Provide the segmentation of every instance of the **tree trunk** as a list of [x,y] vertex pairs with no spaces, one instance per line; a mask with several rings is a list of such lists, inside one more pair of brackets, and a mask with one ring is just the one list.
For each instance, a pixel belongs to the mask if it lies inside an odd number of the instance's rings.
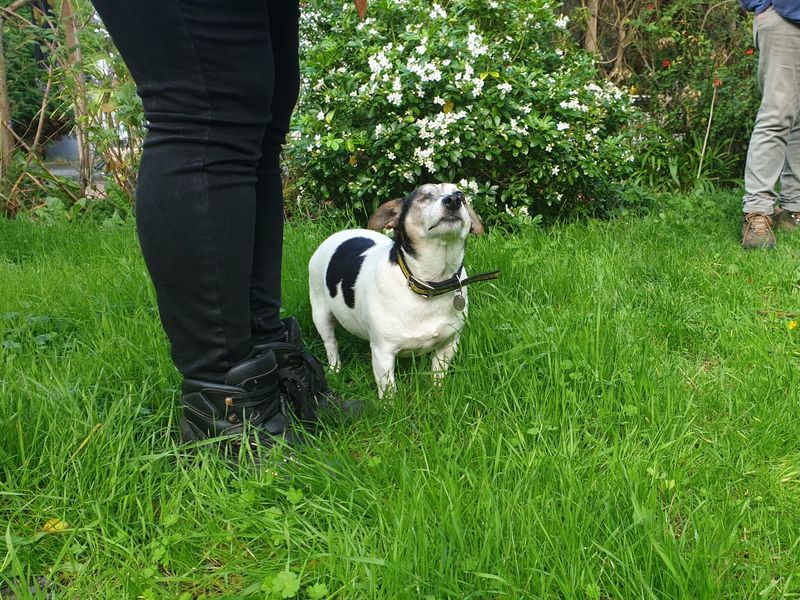
[[632,30],[626,28],[627,14],[618,16],[616,24],[617,34],[617,41],[616,56],[613,62],[613,67],[609,75],[609,79],[618,84],[627,80],[631,76],[631,71],[626,61],[625,50],[630,43],[633,36]]
[[597,39],[598,31],[598,22],[599,0],[585,0],[585,4],[588,14],[588,18],[586,28],[586,33],[584,39],[584,48],[588,51],[594,53],[598,53],[598,43]]
[[84,132],[84,128],[88,122],[87,97],[83,71],[81,50],[77,34],[77,25],[71,0],[61,0],[61,22],[64,29],[65,39],[67,46],[68,65],[73,75],[75,88],[74,99],[74,109],[76,121],[76,136],[79,150],[80,170],[80,186],[81,196],[85,196],[85,192],[91,181],[92,173],[92,160],[90,148]]
[[6,127],[11,127],[10,104],[8,94],[8,90],[5,58],[4,54],[3,41],[4,16],[0,13],[0,181],[5,178],[10,168],[11,162],[11,156],[14,146],[11,134]]

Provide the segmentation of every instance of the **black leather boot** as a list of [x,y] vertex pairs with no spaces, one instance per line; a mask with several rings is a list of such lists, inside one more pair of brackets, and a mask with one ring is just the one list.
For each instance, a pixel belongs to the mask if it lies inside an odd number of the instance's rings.
[[263,343],[255,346],[254,352],[271,351],[275,356],[278,368],[277,372],[281,387],[287,398],[287,403],[296,418],[308,429],[313,429],[320,419],[342,420],[355,417],[361,412],[361,402],[357,400],[344,401],[328,386],[322,364],[310,353],[304,349],[301,330],[297,321],[293,316],[282,320],[286,329],[286,341]]
[[182,397],[183,417],[180,427],[184,441],[197,441],[212,438],[225,438],[237,455],[243,437],[252,445],[273,446],[279,439],[291,444],[298,441],[292,431],[289,417],[282,398],[276,356],[270,351],[263,351],[231,368],[226,375],[225,383],[207,382],[190,379],[184,380]]

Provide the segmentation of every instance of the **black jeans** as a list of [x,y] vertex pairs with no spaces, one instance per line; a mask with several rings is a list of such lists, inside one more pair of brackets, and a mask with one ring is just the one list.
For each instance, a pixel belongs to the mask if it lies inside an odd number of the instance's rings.
[[279,159],[299,89],[298,38],[299,0],[92,0],[136,82],[144,107],[147,129],[136,192],[137,229],[144,258],[155,287],[161,320],[171,344],[173,361],[184,377],[219,382],[227,370],[250,355],[253,344],[277,340],[285,333],[280,319],[283,200]]

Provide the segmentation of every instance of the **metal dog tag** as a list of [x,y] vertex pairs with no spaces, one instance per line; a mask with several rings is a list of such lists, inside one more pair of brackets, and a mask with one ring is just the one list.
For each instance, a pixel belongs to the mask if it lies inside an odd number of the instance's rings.
[[453,303],[453,307],[455,310],[460,312],[463,311],[466,305],[466,301],[462,294],[458,294],[454,296]]

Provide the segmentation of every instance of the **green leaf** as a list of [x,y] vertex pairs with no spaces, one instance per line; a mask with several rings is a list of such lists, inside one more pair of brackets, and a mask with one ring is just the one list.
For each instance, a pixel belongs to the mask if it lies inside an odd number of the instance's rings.
[[290,487],[288,491],[286,492],[286,496],[290,503],[294,505],[298,504],[303,498],[303,492],[300,490],[293,487]]
[[287,570],[280,573],[275,576],[272,581],[272,586],[271,590],[274,595],[278,595],[282,598],[294,598],[300,588],[300,579],[298,575],[291,571]]
[[324,598],[328,597],[329,593],[328,589],[326,585],[322,583],[317,583],[312,586],[306,587],[306,594],[310,600],[320,600]]

